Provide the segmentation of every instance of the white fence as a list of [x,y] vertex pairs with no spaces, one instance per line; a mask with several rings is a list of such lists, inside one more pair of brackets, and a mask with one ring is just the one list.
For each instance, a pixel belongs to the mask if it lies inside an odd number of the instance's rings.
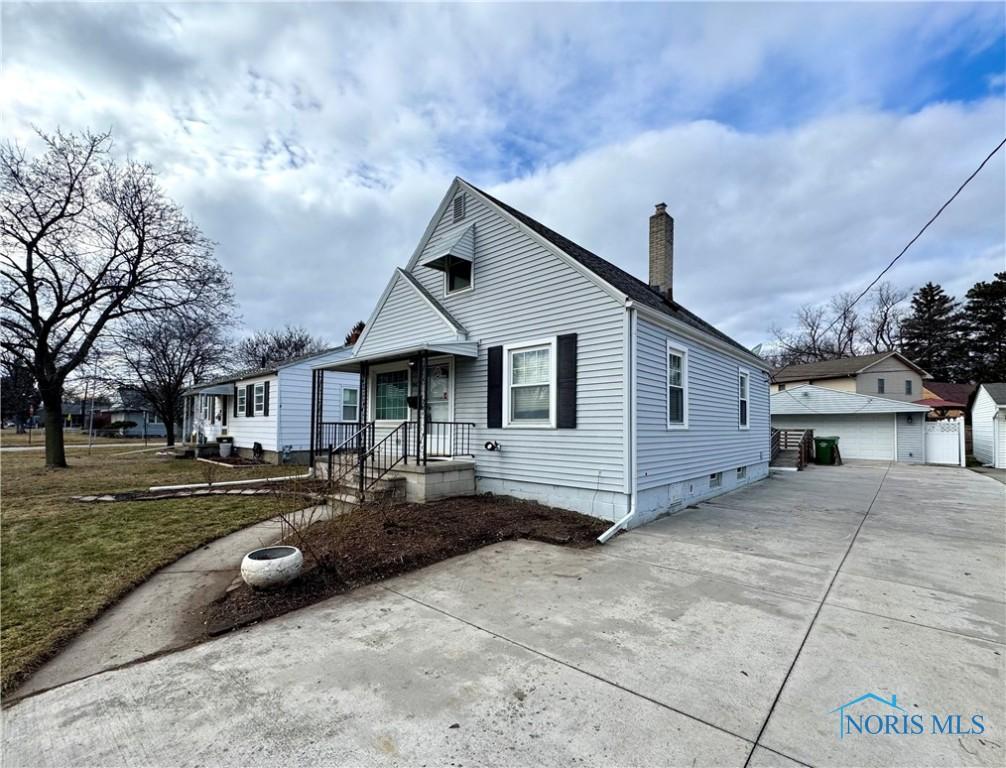
[[965,437],[964,420],[962,416],[955,419],[948,419],[937,421],[927,421],[925,425],[925,450],[926,462],[932,464],[947,464],[965,467],[965,450],[964,445]]

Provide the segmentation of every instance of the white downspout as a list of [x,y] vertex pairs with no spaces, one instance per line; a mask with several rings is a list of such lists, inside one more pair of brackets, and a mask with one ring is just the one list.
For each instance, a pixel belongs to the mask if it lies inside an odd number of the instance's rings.
[[636,377],[635,373],[636,363],[636,330],[637,315],[632,307],[626,306],[628,318],[628,332],[624,341],[625,354],[626,358],[624,390],[629,401],[629,406],[627,410],[626,449],[628,453],[627,469],[629,473],[629,491],[630,501],[628,513],[597,538],[598,542],[603,545],[622,529],[626,528],[637,512],[636,446],[636,396],[635,387]]

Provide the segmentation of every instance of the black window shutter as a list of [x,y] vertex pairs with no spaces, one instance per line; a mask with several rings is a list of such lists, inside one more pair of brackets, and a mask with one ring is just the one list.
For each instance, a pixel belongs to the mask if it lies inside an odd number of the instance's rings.
[[245,413],[246,417],[254,417],[254,385],[248,384],[246,387],[246,406]]
[[557,405],[556,424],[558,428],[576,429],[577,365],[577,333],[557,336]]
[[501,345],[488,348],[487,416],[487,428],[502,428],[503,364],[503,349]]
[[238,388],[236,384],[234,388],[233,399],[233,417],[238,417]]
[[263,415],[268,417],[269,413],[270,386],[270,382],[266,381],[264,384],[264,406]]

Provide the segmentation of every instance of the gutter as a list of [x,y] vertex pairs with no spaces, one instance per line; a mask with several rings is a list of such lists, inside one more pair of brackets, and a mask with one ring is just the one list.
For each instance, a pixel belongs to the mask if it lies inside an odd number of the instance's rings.
[[265,478],[225,481],[210,483],[199,483],[172,485],[156,486],[152,486],[147,489],[151,492],[196,489],[219,487],[227,487],[249,485],[270,482],[278,482],[309,479],[314,476],[314,469],[310,468],[305,474],[292,476],[282,476],[270,478]]
[[598,543],[603,545],[622,529],[626,529],[637,513],[636,445],[635,441],[637,421],[637,414],[635,385],[637,314],[631,301],[626,300],[627,326],[624,342],[626,357],[625,378],[626,378],[624,390],[629,401],[627,410],[626,449],[628,455],[627,468],[629,475],[629,512],[597,538]]

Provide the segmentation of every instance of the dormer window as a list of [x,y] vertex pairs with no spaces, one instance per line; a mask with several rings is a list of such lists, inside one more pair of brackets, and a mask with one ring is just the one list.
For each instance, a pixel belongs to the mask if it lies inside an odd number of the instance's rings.
[[449,294],[473,290],[473,264],[475,253],[474,245],[475,241],[474,224],[470,224],[462,231],[452,233],[452,238],[433,247],[429,256],[420,262],[422,267],[444,272],[444,293]]
[[446,271],[447,289],[448,293],[465,290],[471,288],[472,267],[472,263],[465,260],[458,259],[451,260]]
[[463,219],[465,215],[465,198],[464,194],[460,194],[453,199],[453,222],[455,223]]

